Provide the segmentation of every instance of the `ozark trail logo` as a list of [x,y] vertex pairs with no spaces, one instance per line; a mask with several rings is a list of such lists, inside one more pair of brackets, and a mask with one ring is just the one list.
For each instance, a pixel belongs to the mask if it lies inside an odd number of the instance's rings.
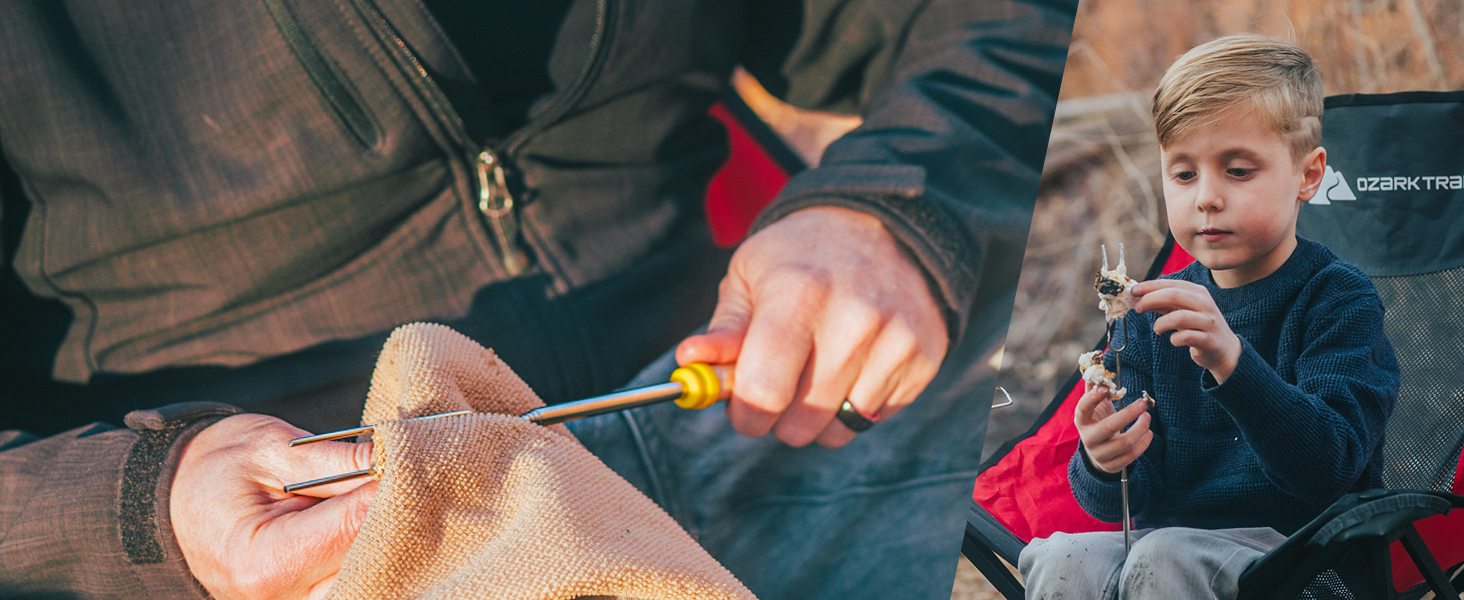
[[1329,164],[1325,169],[1324,176],[1318,191],[1308,203],[1315,205],[1329,205],[1333,201],[1355,201],[1357,198],[1347,183],[1345,178],[1340,171],[1335,171]]
[[1357,200],[1354,189],[1358,192],[1432,191],[1439,190],[1457,190],[1464,189],[1464,176],[1400,176],[1358,177],[1354,179],[1355,187],[1350,186],[1342,171],[1335,171],[1329,164],[1324,172],[1324,176],[1317,193],[1308,203],[1315,205],[1328,205],[1335,201],[1352,201]]

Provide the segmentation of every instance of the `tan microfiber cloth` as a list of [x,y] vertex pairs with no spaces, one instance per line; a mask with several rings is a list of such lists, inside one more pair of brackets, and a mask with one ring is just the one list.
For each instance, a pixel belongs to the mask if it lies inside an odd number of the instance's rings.
[[[375,462],[381,484],[362,528],[343,565],[330,598],[341,600],[390,598],[563,599],[612,595],[650,600],[754,598],[750,592],[685,533],[667,513],[583,448],[563,426],[543,427],[515,417],[544,403],[495,354],[446,326],[414,323],[397,329],[386,343],[375,369],[362,421],[375,426]],[[409,422],[400,419],[467,408],[484,413]]]

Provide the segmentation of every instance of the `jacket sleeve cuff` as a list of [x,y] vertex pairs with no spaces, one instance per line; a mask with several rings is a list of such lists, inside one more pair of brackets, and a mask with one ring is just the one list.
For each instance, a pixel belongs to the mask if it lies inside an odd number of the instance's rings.
[[208,594],[193,576],[184,560],[172,528],[170,506],[171,487],[183,450],[196,434],[225,417],[242,412],[238,408],[212,402],[189,402],[129,413],[124,420],[138,435],[125,460],[117,501],[119,536],[126,562],[133,567],[140,581],[150,597],[207,598]]
[[751,228],[755,232],[798,210],[820,206],[836,206],[868,214],[878,219],[921,268],[947,326],[951,347],[955,346],[964,328],[975,292],[980,256],[966,234],[955,225],[957,219],[937,203],[925,200],[925,169],[911,165],[828,165],[802,172],[795,176],[773,202],[761,212]]
[[184,444],[198,431],[238,409],[215,404],[188,404],[129,414],[130,430],[97,423],[44,439],[10,431],[0,436],[0,532],[0,596],[34,597],[198,599],[208,597],[187,566],[172,534],[168,501],[173,476]]
[[1117,522],[1121,520],[1122,509],[1121,504],[1122,488],[1119,476],[1104,473],[1093,466],[1083,447],[1081,443],[1070,462],[1068,472],[1069,484],[1078,503],[1090,516],[1105,522]]

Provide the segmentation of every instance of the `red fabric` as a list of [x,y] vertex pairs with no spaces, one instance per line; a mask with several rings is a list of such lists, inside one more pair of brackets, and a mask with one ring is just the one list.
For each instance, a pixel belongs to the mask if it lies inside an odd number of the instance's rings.
[[[1079,443],[1077,431],[1073,423],[1075,405],[1084,387],[1079,383],[1068,394],[1057,411],[1030,437],[1018,443],[1008,454],[978,477],[973,494],[973,499],[1016,536],[1026,542],[1058,532],[1121,531],[1121,523],[1105,523],[1090,516],[1077,504],[1067,479],[1067,466]],[[1175,244],[1161,274],[1173,273],[1190,264],[1194,259]]]
[[729,158],[709,183],[706,199],[707,218],[717,245],[725,247],[734,246],[744,238],[757,214],[771,201],[788,181],[789,176],[770,156],[757,141],[741,124],[732,112],[719,102],[708,111],[727,129],[730,146]]
[[1005,527],[1025,542],[1050,536],[1057,531],[1071,533],[1122,529],[1120,523],[1105,523],[1090,516],[1077,504],[1067,480],[1067,466],[1079,443],[1077,431],[1073,424],[1074,407],[1083,390],[1080,383],[1068,395],[1058,410],[1034,435],[1019,443],[998,463],[981,474],[976,482],[973,498]]
[[1178,271],[1188,266],[1194,262],[1194,258],[1188,254],[1185,250],[1176,244],[1173,244],[1171,252],[1161,272],[1161,275],[1167,275]]
[[[1416,522],[1415,526],[1440,565],[1447,571],[1450,566],[1464,562],[1464,510],[1455,510],[1448,514],[1431,517]],[[1390,548],[1395,590],[1401,592],[1423,582],[1423,577],[1400,542],[1394,542]],[[1464,495],[1464,452],[1456,468],[1452,493]]]

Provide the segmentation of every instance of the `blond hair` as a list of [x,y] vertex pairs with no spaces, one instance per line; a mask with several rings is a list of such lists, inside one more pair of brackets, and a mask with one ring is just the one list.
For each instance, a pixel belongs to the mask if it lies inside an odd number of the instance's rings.
[[1267,120],[1270,128],[1290,142],[1293,159],[1298,159],[1320,145],[1324,91],[1319,72],[1314,62],[1306,52],[1290,42],[1262,35],[1241,34],[1223,37],[1193,48],[1178,59],[1163,76],[1154,95],[1152,109],[1160,146],[1165,147],[1181,136],[1214,123],[1227,110],[1239,107]]

